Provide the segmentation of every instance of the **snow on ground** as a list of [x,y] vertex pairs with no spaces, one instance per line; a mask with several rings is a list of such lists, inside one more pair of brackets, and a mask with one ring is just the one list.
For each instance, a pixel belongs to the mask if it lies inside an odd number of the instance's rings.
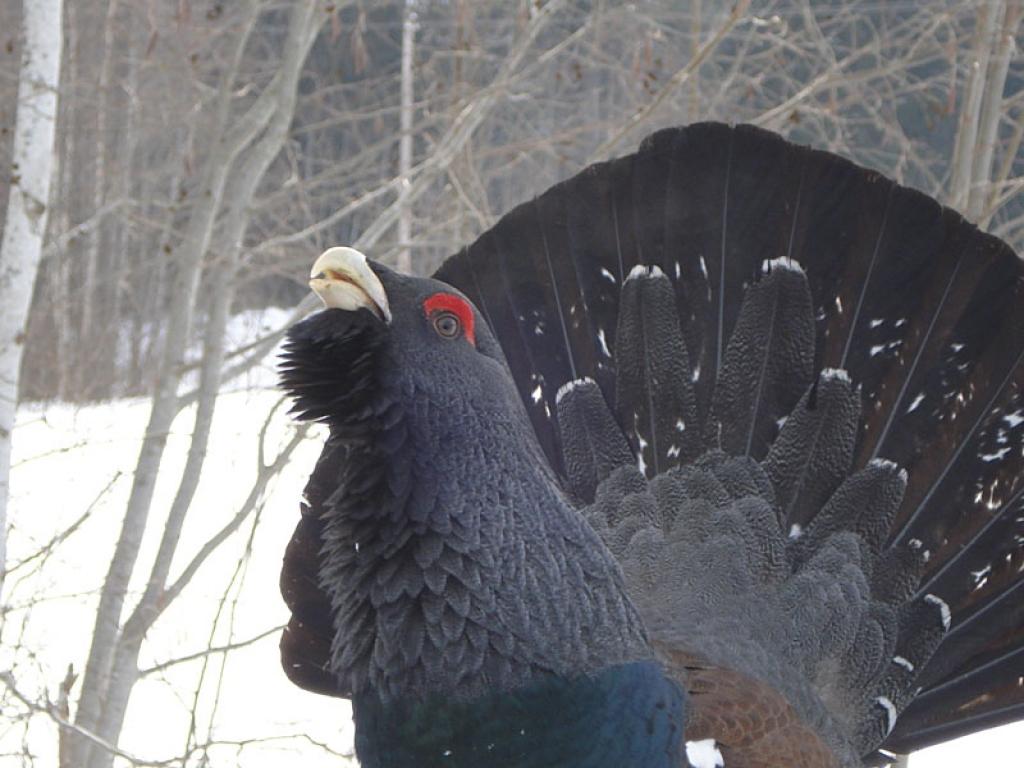
[[[0,669],[12,668],[20,690],[36,698],[44,687],[53,699],[69,663],[83,669],[99,590],[113,551],[148,410],[147,401],[123,401],[85,408],[58,406],[21,410],[15,436],[9,563],[15,565],[93,507],[89,517],[36,574],[25,576],[17,569],[9,578],[7,597],[15,607],[5,623],[3,642],[6,647],[20,639],[22,652],[0,658]],[[302,443],[287,467],[269,488],[255,528],[250,518],[203,568],[180,598],[159,620],[144,647],[140,664],[145,669],[208,647],[211,621],[220,607],[222,615],[214,646],[249,638],[288,620],[277,586],[280,558],[297,519],[299,494],[318,453],[320,434]],[[213,738],[228,741],[266,740],[243,747],[227,746],[211,750],[212,765],[258,768],[291,764],[301,755],[303,768],[348,764],[311,744],[305,737],[329,744],[336,752],[352,753],[352,733],[348,703],[299,691],[281,673],[275,634],[230,655],[222,671],[220,655],[211,659],[199,708],[198,728],[202,741],[213,716]],[[267,390],[227,393],[220,398],[207,464],[172,568],[172,580],[206,540],[238,511],[256,474],[258,433],[280,394]],[[132,754],[158,761],[183,753],[192,701],[202,662],[194,660],[148,676],[134,691],[120,747]],[[183,466],[192,410],[177,419],[168,442],[168,462],[156,489],[155,517],[148,529],[139,563],[152,563],[160,530],[174,494],[174,478]],[[28,742],[41,766],[57,765],[53,725],[42,717],[35,720]],[[0,721],[0,766],[22,766],[22,757],[3,757],[21,749],[21,732]],[[285,441],[291,428],[283,409],[279,409],[268,432],[268,462]],[[142,593],[144,578],[132,584],[133,598]],[[241,589],[228,589],[238,567]],[[214,691],[223,672],[215,716]],[[244,556],[251,535],[251,557]],[[302,739],[281,739],[298,733]]]
[[[64,405],[22,409],[15,434],[12,482],[10,564],[15,565],[91,509],[89,516],[36,574],[17,568],[9,578],[8,596],[14,606],[3,629],[4,647],[21,640],[21,651],[0,657],[0,669],[12,669],[20,689],[33,697],[45,690],[53,698],[70,662],[80,672],[85,660],[97,596],[113,550],[149,405],[140,399],[75,409]],[[280,557],[296,520],[298,496],[319,450],[320,434],[305,441],[267,492],[255,526],[251,518],[202,569],[180,599],[158,621],[139,660],[144,669],[207,648],[212,617],[222,610],[213,645],[249,638],[284,622],[288,616],[276,588]],[[306,768],[349,764],[312,743],[325,743],[338,753],[351,753],[350,710],[345,702],[306,693],[290,685],[279,668],[276,633],[230,655],[222,670],[222,656],[211,658],[198,708],[199,737],[228,741],[260,740],[244,747],[222,746],[210,751],[211,767],[259,768],[300,763]],[[280,396],[271,389],[232,391],[220,397],[207,463],[180,545],[172,579],[205,541],[237,512],[256,473],[258,433]],[[183,753],[192,701],[202,663],[195,660],[150,675],[135,688],[120,746],[130,753],[158,761]],[[1024,727],[1016,724],[921,752],[911,760],[912,768],[945,768],[979,765],[995,768],[1020,767]],[[183,465],[192,410],[178,418],[168,442],[168,459],[156,490],[157,505],[139,562],[150,564],[157,548],[157,536],[175,490],[173,480]],[[35,717],[26,742],[41,766],[57,765],[55,732],[50,720]],[[0,767],[21,766],[22,730],[0,720]],[[291,432],[287,416],[279,408],[267,433],[268,460]],[[228,588],[237,569],[241,588]],[[136,597],[144,586],[141,577],[132,587]],[[223,677],[214,713],[218,676]],[[244,556],[251,535],[251,557]]]

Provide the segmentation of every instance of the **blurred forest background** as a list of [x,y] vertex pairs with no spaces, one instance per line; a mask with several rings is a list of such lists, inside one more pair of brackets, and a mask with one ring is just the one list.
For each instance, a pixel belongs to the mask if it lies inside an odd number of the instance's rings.
[[[955,206],[983,227],[1024,251],[1024,71],[1021,0],[740,0],[735,4],[697,0],[352,0],[67,0],[3,0],[0,14],[0,212],[18,183],[14,142],[26,37],[21,32],[27,7],[38,2],[56,5],[63,20],[48,217],[24,335],[18,399],[37,414],[56,401],[82,408],[129,399],[145,411],[115,505],[112,537],[92,548],[102,571],[79,598],[92,620],[58,668],[24,638],[32,604],[46,599],[46,581],[32,581],[93,513],[87,494],[67,500],[49,539],[16,542],[19,508],[11,502],[12,548],[21,547],[3,595],[0,760],[35,765],[39,738],[58,744],[61,768],[102,768],[117,764],[246,765],[237,751],[217,758],[218,718],[191,724],[178,752],[151,754],[119,747],[154,631],[219,549],[242,536],[264,505],[266,489],[308,435],[283,427],[227,509],[199,509],[194,497],[207,460],[218,396],[267,360],[288,321],[313,307],[305,281],[313,257],[332,244],[354,244],[375,258],[425,275],[511,208],[592,162],[631,151],[643,136],[660,127],[704,120],[754,123],[806,144],[840,153]],[[206,644],[182,664],[193,671],[177,681],[184,707],[212,683],[205,664],[246,643],[224,636],[211,613]],[[183,531],[194,517],[213,515],[217,525],[193,551],[179,551]],[[277,319],[240,338],[230,333],[233,318],[256,314]],[[252,404],[245,419],[269,423],[275,397]],[[186,437],[174,462],[166,443],[172,429]],[[252,638],[273,646],[273,621]],[[264,736],[259,721],[233,745]],[[306,739],[300,750],[326,750]]]

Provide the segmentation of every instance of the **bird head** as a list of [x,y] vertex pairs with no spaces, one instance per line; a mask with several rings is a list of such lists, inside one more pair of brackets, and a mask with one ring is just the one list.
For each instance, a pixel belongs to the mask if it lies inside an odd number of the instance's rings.
[[290,330],[281,383],[295,397],[295,412],[301,418],[336,424],[352,418],[353,397],[375,394],[381,386],[403,401],[426,398],[435,405],[482,409],[493,414],[501,409],[522,419],[526,418],[502,352],[477,308],[458,290],[438,280],[403,275],[371,260],[354,248],[334,247],[324,252],[313,264],[309,284],[326,308]]

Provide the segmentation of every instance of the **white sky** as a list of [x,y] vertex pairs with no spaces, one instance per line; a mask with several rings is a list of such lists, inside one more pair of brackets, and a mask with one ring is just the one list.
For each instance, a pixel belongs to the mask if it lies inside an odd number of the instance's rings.
[[[123,401],[77,410],[64,406],[22,411],[16,432],[11,507],[13,527],[9,554],[12,565],[81,515],[115,476],[121,474],[78,532],[55,554],[39,576],[22,580],[17,570],[9,581],[9,597],[20,609],[9,616],[3,640],[8,645],[23,625],[23,644],[36,655],[30,663],[22,653],[14,670],[21,689],[35,695],[45,686],[52,696],[69,662],[81,670],[87,650],[96,593],[109,563],[147,410],[144,401]],[[288,683],[279,669],[276,635],[232,655],[225,669],[213,735],[226,741],[305,734],[340,751],[351,750],[351,728],[347,703],[305,693]],[[208,536],[234,514],[254,475],[257,435],[265,415],[279,396],[273,391],[245,391],[221,396],[208,463],[179,550],[175,574]],[[271,489],[257,527],[241,590],[234,591],[218,630],[217,643],[250,637],[287,619],[277,586],[280,557],[296,520],[298,496],[319,450],[319,441],[307,441]],[[141,663],[144,667],[206,648],[210,622],[239,562],[253,527],[246,524],[202,571],[180,601],[164,614],[147,643]],[[199,663],[188,663],[139,684],[134,693],[121,747],[131,753],[152,759],[166,759],[182,752]],[[911,759],[912,768],[1021,768],[1024,764],[1024,725],[1017,724],[926,750]],[[327,768],[345,763],[302,740],[284,739],[244,747],[222,747],[211,753],[214,766],[277,767],[301,757],[303,768]],[[172,478],[182,465],[190,421],[178,420],[167,446],[171,460],[157,487],[159,515],[165,515],[173,492]],[[37,718],[27,741],[42,765],[56,765],[55,732],[48,720]],[[22,733],[0,721],[0,768],[22,765],[19,756],[3,757],[20,749]],[[213,663],[200,702],[200,733],[207,733],[220,663]],[[152,562],[159,524],[148,530],[141,562]],[[286,419],[280,414],[272,433],[271,452],[285,433]],[[13,659],[0,656],[0,668],[8,669]],[[231,606],[235,605],[233,630],[227,625]],[[41,598],[29,611],[23,606]]]

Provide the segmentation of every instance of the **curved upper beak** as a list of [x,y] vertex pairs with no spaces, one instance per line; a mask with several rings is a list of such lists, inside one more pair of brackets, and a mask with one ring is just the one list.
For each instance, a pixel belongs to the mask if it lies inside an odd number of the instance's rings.
[[365,255],[359,251],[348,247],[332,247],[319,256],[311,269],[309,285],[328,308],[337,308],[350,311],[363,307],[368,308],[389,324],[392,318],[387,297],[381,281],[369,266]]

